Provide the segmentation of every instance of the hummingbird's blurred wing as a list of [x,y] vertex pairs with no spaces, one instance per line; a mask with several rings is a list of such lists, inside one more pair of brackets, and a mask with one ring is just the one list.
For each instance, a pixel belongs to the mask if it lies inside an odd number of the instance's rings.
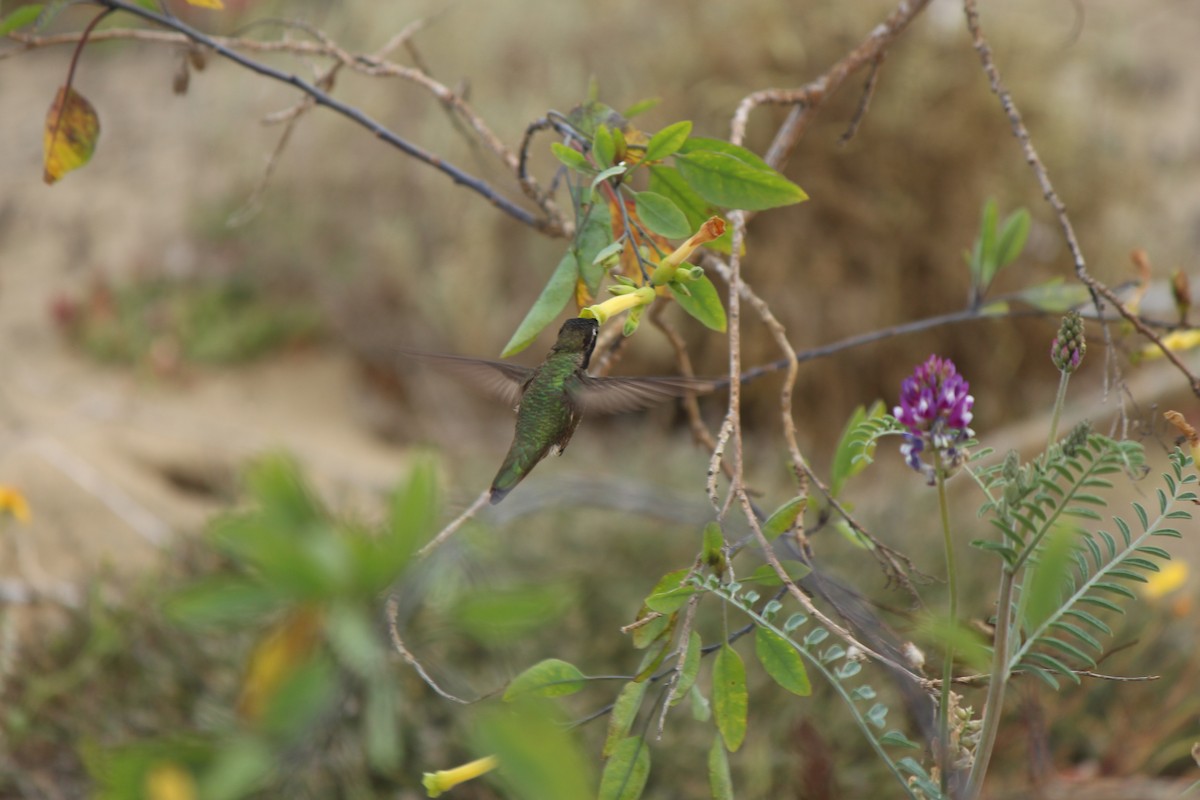
[[695,378],[673,377],[595,377],[583,375],[577,383],[568,386],[568,391],[575,406],[582,412],[599,413],[620,413],[644,408],[671,398],[681,397],[691,393],[703,394],[711,391],[721,385],[721,381]]
[[442,354],[437,354],[404,350],[403,355],[432,363],[451,374],[463,379],[511,407],[515,407],[519,402],[524,386],[533,374],[533,369],[506,362]]

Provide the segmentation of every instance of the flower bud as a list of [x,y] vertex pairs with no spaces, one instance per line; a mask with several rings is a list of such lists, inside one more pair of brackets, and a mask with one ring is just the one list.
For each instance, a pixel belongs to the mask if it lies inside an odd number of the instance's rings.
[[1051,345],[1051,359],[1055,366],[1063,373],[1071,373],[1078,369],[1086,352],[1086,344],[1083,321],[1078,312],[1070,311],[1064,316],[1058,332]]

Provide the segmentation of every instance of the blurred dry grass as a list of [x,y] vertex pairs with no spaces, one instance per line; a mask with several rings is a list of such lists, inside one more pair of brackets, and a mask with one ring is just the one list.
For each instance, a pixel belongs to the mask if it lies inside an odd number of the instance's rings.
[[[296,441],[337,488],[377,488],[403,461],[350,420],[365,390],[348,386],[352,373],[311,352],[233,374],[119,375],[94,369],[54,341],[45,309],[51,299],[100,275],[119,279],[238,274],[262,287],[306,291],[349,338],[386,330],[408,346],[490,357],[507,339],[557,260],[563,243],[544,240],[339,119],[317,111],[301,124],[256,217],[232,230],[225,222],[250,194],[279,129],[259,129],[256,117],[292,103],[292,94],[220,64],[194,76],[188,97],[169,100],[172,55],[160,49],[106,44],[88,51],[79,81],[103,115],[104,135],[94,163],[50,191],[37,184],[40,117],[65,64],[65,50],[0,62],[0,141],[3,343],[13,356],[5,478],[35,474],[16,446],[47,420],[17,405],[18,393],[55,399],[54,432],[119,479],[127,474],[104,459],[133,453],[161,473],[166,465],[212,459],[226,470],[264,441]],[[849,145],[837,144],[859,99],[850,86],[823,109],[787,170],[813,201],[760,217],[753,226],[746,276],[771,303],[800,349],[960,306],[968,294],[961,253],[973,240],[983,199],[995,194],[1004,210],[1027,204],[1036,219],[1029,253],[997,287],[1001,291],[1070,272],[1069,259],[966,40],[956,4],[939,0],[888,55],[870,113]],[[369,49],[416,16],[436,15],[417,43],[435,75],[448,84],[466,80],[472,103],[509,143],[547,109],[569,110],[595,77],[606,100],[617,108],[654,94],[665,102],[639,121],[649,129],[685,117],[704,135],[726,136],[729,112],[747,90],[808,81],[853,45],[891,6],[884,2],[689,2],[384,4],[347,1],[307,12],[350,48]],[[1189,62],[1200,15],[1180,3],[1127,4],[1110,0],[1089,4],[1079,20],[1071,3],[988,5],[983,17],[1003,71],[1072,215],[1096,276],[1115,284],[1128,274],[1128,250],[1147,246],[1156,265],[1194,267],[1200,216],[1200,123],[1188,110],[1199,79]],[[989,322],[893,340],[803,367],[797,392],[802,441],[820,465],[850,406],[893,394],[900,379],[932,349],[954,358],[973,383],[981,431],[1014,424],[1049,406],[1054,388],[1045,353],[1054,321]],[[583,576],[571,630],[597,632],[575,653],[561,653],[552,634],[529,649],[602,664],[629,655],[610,631],[631,613],[630,600],[695,550],[690,532],[632,525],[614,538],[607,520],[548,515],[504,529],[508,563]],[[1152,723],[1171,686],[1092,686],[1049,710],[1057,758],[1119,773],[1180,767],[1150,730],[1125,747],[1127,732]],[[400,387],[400,436],[448,449],[455,488],[482,485],[510,434],[504,410],[489,410],[418,379]],[[337,92],[411,138],[512,190],[513,183],[463,140],[428,96],[403,83],[343,78]],[[636,423],[613,422],[607,436],[583,433],[560,470],[610,463],[616,450],[629,473],[694,487],[703,466],[686,445],[645,447]],[[799,718],[829,720],[837,713],[817,702],[769,720],[750,742],[736,778],[750,797],[800,780],[794,752],[772,744],[807,741]],[[1185,616],[1165,624],[1164,644],[1132,649],[1111,671],[1146,672],[1177,661],[1175,685],[1196,685],[1195,643]],[[746,411],[759,443],[751,451],[756,482],[771,489],[784,480],[774,451],[775,380],[751,391]],[[863,511],[899,534],[926,518],[904,487],[874,486]],[[190,530],[224,498],[185,508],[141,475],[131,495],[179,529]],[[670,352],[649,328],[636,339],[622,369],[669,373]],[[723,371],[725,339],[682,321],[703,373]],[[134,435],[80,436],[80,417],[94,418],[97,396]],[[35,507],[70,532],[79,521],[55,510],[56,489],[48,479]],[[761,147],[783,114],[764,110],[752,120],[750,146]],[[776,358],[763,330],[750,325],[747,363]],[[857,752],[853,733],[820,724],[837,753]],[[1025,754],[1014,735],[1001,763],[1015,783]],[[424,645],[450,662],[480,654],[456,645],[439,654],[436,625]],[[661,773],[692,795],[687,759]],[[1076,397],[1098,388],[1099,358],[1076,384]],[[129,666],[118,660],[94,677],[99,690]],[[252,4],[248,14],[298,13],[295,6]],[[619,579],[595,574],[595,563],[618,564]],[[867,775],[841,775],[852,797]],[[444,729],[429,752],[445,756]],[[154,632],[133,646],[153,649]]]

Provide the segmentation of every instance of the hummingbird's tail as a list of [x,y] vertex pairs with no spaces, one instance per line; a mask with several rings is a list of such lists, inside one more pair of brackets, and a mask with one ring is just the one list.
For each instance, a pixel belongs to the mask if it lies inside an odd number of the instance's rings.
[[523,478],[526,472],[518,467],[516,455],[510,451],[504,462],[493,479],[490,490],[490,501],[493,505],[499,503]]

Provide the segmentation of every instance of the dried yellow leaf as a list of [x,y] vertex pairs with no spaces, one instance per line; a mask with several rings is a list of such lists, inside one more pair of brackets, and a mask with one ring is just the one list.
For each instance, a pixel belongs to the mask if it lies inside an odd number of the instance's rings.
[[47,184],[53,184],[68,172],[83,166],[90,160],[97,142],[100,128],[98,116],[89,102],[73,89],[63,86],[58,91],[45,120],[44,133],[44,179]]

